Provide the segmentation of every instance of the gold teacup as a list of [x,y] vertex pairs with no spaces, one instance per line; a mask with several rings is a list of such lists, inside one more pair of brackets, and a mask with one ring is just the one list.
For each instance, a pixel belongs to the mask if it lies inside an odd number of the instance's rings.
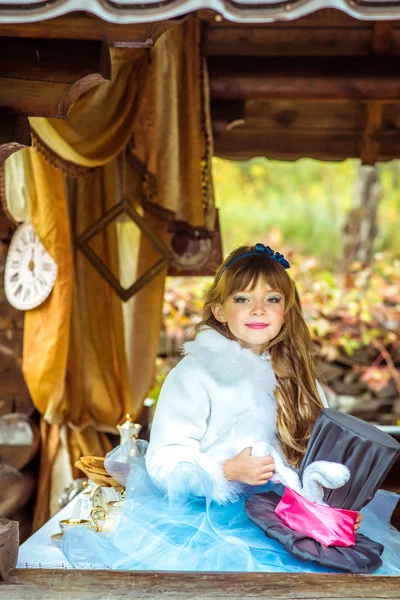
[[88,528],[92,525],[91,524],[90,520],[84,519],[79,519],[69,518],[71,519],[67,519],[59,521],[59,526],[62,533],[65,533],[68,529],[76,527],[81,528]]

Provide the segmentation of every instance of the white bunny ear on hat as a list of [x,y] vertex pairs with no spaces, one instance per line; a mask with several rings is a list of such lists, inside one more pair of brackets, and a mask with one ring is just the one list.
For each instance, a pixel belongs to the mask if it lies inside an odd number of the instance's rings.
[[323,500],[324,492],[324,488],[335,489],[342,487],[350,478],[350,470],[344,465],[336,462],[324,461],[316,461],[308,465],[303,472],[303,479],[302,484],[297,472],[293,469],[286,465],[282,457],[279,453],[272,445],[265,442],[257,442],[252,449],[252,456],[258,457],[269,456],[273,458],[275,465],[275,471],[270,481],[276,483],[280,483],[290,488],[309,500],[321,504],[326,504]]
[[344,465],[339,463],[321,460],[313,462],[306,467],[303,473],[303,486],[300,492],[302,496],[311,501],[323,504],[324,488],[335,489],[342,487],[350,478],[350,470]]
[[292,469],[284,464],[280,456],[277,453],[271,456],[275,459],[274,460],[276,469],[271,479],[272,482],[276,483],[280,483],[287,487],[301,494],[301,482],[297,472]]

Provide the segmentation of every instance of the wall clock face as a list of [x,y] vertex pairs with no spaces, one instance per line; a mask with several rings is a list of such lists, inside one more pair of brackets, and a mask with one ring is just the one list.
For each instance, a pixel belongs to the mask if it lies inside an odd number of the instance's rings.
[[18,228],[12,239],[6,260],[4,284],[6,297],[10,304],[20,310],[28,310],[39,306],[49,295],[53,287],[57,273],[57,266],[36,235],[31,224],[25,223]]

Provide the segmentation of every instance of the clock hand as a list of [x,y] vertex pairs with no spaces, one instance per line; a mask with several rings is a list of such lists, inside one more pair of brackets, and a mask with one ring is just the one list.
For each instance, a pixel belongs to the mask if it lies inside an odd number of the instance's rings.
[[29,269],[31,270],[32,276],[33,278],[34,274],[34,269],[35,265],[34,260],[34,248],[32,248],[31,253],[31,259],[29,263]]

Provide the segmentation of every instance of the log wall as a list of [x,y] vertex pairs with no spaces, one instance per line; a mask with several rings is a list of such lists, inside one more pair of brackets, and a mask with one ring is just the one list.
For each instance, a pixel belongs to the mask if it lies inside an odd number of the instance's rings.
[[[20,525],[20,541],[22,542],[31,534],[32,512],[33,508],[32,504],[36,485],[37,471],[36,457],[39,446],[39,433],[35,418],[34,408],[22,374],[22,349],[24,313],[13,308],[7,301],[4,291],[4,268],[12,230],[12,223],[9,227],[2,227],[0,239],[0,406],[0,516],[18,521]],[[3,213],[0,217],[4,226],[6,218]]]

